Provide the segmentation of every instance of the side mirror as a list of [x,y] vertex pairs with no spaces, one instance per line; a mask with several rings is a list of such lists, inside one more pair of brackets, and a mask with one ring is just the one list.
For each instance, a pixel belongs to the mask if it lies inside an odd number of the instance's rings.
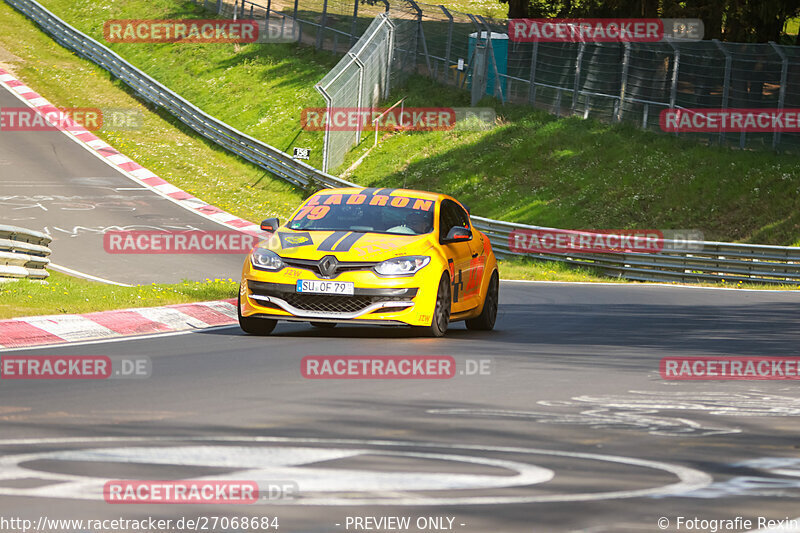
[[472,234],[470,230],[466,228],[459,226],[455,226],[450,229],[442,244],[447,244],[457,242],[465,242],[471,240]]
[[276,231],[280,225],[279,218],[270,218],[262,221],[260,227],[263,231],[272,232]]

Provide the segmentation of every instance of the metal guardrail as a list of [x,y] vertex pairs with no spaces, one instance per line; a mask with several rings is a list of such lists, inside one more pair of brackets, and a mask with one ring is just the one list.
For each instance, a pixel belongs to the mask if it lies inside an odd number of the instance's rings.
[[46,269],[50,261],[48,257],[51,252],[48,246],[52,239],[46,234],[14,226],[0,225],[0,279],[15,278],[46,279],[49,275]]
[[[753,282],[800,285],[800,248],[794,247],[701,241],[682,242],[664,241],[673,248],[660,253],[518,254],[511,251],[510,238],[512,230],[521,229],[564,231],[543,227],[512,223],[472,216],[474,226],[488,236],[498,256],[524,256],[582,266],[594,267],[609,275],[636,280],[694,282],[700,281]],[[244,134],[200,110],[90,37],[78,31],[33,0],[4,0],[30,18],[62,45],[114,74],[136,91],[143,99],[162,107],[198,133],[279,177],[301,187],[318,185],[325,187],[359,186],[318,170],[265,143]]]

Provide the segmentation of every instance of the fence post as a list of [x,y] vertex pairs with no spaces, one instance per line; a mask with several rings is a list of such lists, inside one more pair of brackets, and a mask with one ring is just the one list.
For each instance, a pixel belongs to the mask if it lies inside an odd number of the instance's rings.
[[538,48],[539,42],[535,40],[532,44],[532,53],[530,67],[529,85],[529,89],[528,100],[530,105],[534,105],[536,98],[536,89],[535,78],[537,66],[538,52]]
[[222,0],[217,0],[216,5],[217,14],[221,14],[222,8]]
[[353,19],[351,24],[350,37],[350,41],[349,45],[351,49],[352,48],[356,39],[355,35],[357,26],[358,14],[358,10],[359,0],[354,0]]
[[[723,84],[723,92],[721,109],[726,109],[728,106],[730,83],[732,58],[731,55],[718,39],[712,39],[712,41],[725,56],[725,68]],[[718,141],[721,145],[725,134],[722,130],[719,135]]]
[[414,47],[414,69],[416,73],[418,50],[419,44],[418,39],[421,38],[422,40],[423,51],[425,55],[426,63],[429,73],[432,72],[424,31],[422,24],[422,20],[423,12],[416,2],[413,0],[406,0],[413,7],[416,12],[417,24],[417,31],[415,32]]
[[623,44],[624,50],[622,66],[621,81],[620,86],[619,107],[616,119],[618,122],[622,120],[625,95],[628,75],[631,49],[630,42],[624,42]]
[[328,0],[323,0],[323,10],[321,19],[320,24],[317,30],[316,43],[316,48],[321,50],[323,43],[324,35],[324,31],[326,24],[327,18],[327,14]]
[[294,0],[293,19],[295,23],[297,23],[297,19],[298,7],[299,0]]
[[454,21],[453,17],[444,5],[439,5],[440,8],[448,19],[448,32],[445,52],[445,56],[444,60],[445,66],[443,75],[445,79],[444,81],[447,82],[447,77],[450,71],[450,56],[451,52]]
[[562,92],[562,88],[558,86],[557,91],[556,100],[554,104],[554,110],[556,115],[560,117],[561,108]]
[[577,102],[577,98],[579,90],[580,82],[580,78],[582,65],[582,61],[585,48],[585,42],[580,42],[578,50],[576,59],[575,74],[575,78],[573,86],[573,95],[571,107],[571,111],[574,112]]
[[[679,74],[680,58],[680,49],[669,40],[667,41],[673,49],[673,68],[670,91],[670,99],[669,106],[671,110],[675,108],[676,104],[677,90],[677,86]],[[679,132],[676,127],[675,135],[679,137]]]
[[[785,102],[785,98],[788,72],[788,58],[781,48],[774,42],[771,41],[769,43],[780,57],[782,62],[781,77],[778,102],[778,109],[783,110]],[[773,134],[773,139],[772,146],[776,150],[780,142],[781,131],[775,131]]]
[[385,73],[384,93],[383,98],[385,99],[389,97],[390,91],[391,72],[393,61],[394,52],[395,34],[396,25],[391,20],[387,13],[388,11],[382,14],[384,21],[389,26],[389,32],[387,56],[387,63]]
[[331,120],[332,98],[321,85],[317,84],[315,87],[322,96],[326,104],[326,114],[324,136],[323,143],[322,172],[325,173],[328,171],[329,161],[330,153],[329,155],[330,134]]
[[[271,5],[272,0],[268,0],[266,9],[265,20],[267,20],[268,21],[270,17]],[[254,4],[251,3],[251,12],[250,14],[252,19],[253,7]]]
[[[364,74],[365,69],[364,64],[356,55],[351,52],[347,53],[353,60],[359,69],[358,90],[357,106],[359,115],[360,118],[362,110],[363,102],[363,96]],[[356,128],[356,137],[357,139],[356,144],[360,143],[360,137],[362,132],[361,127],[361,120],[359,119]]]

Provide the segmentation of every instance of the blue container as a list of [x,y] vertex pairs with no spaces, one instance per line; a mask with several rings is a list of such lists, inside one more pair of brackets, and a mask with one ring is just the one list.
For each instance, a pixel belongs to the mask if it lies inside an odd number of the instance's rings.
[[[508,35],[504,33],[491,32],[490,36],[491,44],[498,73],[503,75],[507,74],[508,59],[509,39]],[[495,96],[495,70],[491,58],[487,58],[487,82],[486,95]],[[478,31],[469,35],[468,51],[469,59],[473,57],[474,52],[478,38]],[[501,77],[500,84],[500,88],[504,96],[506,96],[506,79]],[[488,33],[484,31],[480,33],[481,44],[489,44],[485,42]]]

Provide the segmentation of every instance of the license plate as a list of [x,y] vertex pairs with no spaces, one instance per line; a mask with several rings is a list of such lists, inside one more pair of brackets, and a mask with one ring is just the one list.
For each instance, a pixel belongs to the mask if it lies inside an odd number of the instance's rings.
[[297,280],[296,291],[300,293],[331,294],[346,295],[354,295],[354,282],[345,282],[314,280]]

